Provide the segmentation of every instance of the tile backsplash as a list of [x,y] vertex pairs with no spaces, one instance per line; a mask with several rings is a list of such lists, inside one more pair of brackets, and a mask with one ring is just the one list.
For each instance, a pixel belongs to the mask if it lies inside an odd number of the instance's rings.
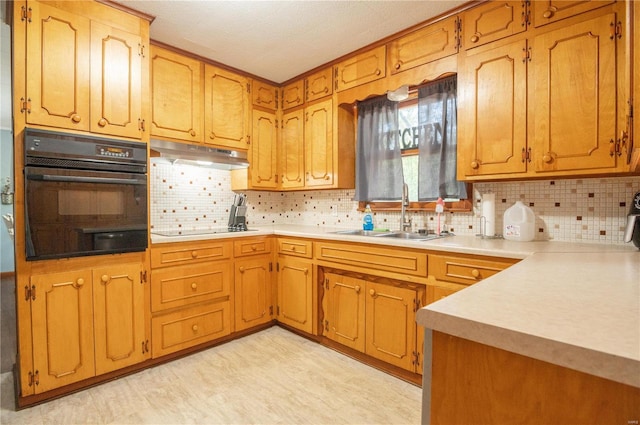
[[[479,234],[482,193],[495,192],[496,206],[496,232],[501,233],[503,212],[519,200],[532,208],[536,216],[536,239],[548,239],[573,242],[590,242],[610,244],[622,244],[626,217],[632,196],[640,190],[640,177],[605,178],[478,183],[474,183],[474,211],[467,213],[444,213],[441,219],[449,230],[458,234]],[[206,229],[226,226],[233,195],[229,171],[169,162],[155,157],[151,162],[151,225],[154,230],[183,229],[187,230]],[[354,190],[331,190],[325,191],[276,192],[247,191],[248,225],[288,224],[286,223],[351,228],[360,228],[362,213],[357,210],[357,202],[353,201]],[[376,227],[399,229],[400,213],[374,213]],[[438,217],[433,213],[411,213],[415,229],[422,228],[435,229]]]

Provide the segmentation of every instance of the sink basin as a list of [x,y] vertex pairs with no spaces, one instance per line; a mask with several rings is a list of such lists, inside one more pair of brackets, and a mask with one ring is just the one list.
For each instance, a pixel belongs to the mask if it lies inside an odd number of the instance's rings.
[[333,232],[333,233],[338,234],[346,235],[367,236],[373,236],[382,235],[391,232],[381,232],[368,230],[356,229],[348,229],[350,230],[345,230]]
[[374,235],[377,237],[381,237],[401,239],[422,241],[427,240],[434,239],[438,237],[437,235],[433,234],[424,234],[405,232],[390,232],[386,233],[381,233]]

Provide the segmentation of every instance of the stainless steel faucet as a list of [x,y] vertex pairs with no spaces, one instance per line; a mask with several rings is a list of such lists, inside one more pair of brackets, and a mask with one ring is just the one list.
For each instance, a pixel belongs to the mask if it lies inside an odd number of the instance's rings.
[[403,183],[403,187],[401,205],[401,231],[406,232],[411,232],[412,228],[412,221],[410,217],[407,217],[407,208],[409,205],[408,187],[407,183]]

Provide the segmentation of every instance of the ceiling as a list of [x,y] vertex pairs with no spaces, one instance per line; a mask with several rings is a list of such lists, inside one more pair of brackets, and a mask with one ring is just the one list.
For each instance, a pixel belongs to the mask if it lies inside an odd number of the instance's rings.
[[327,1],[303,0],[281,1],[233,1],[117,0],[117,2],[156,17],[151,26],[150,33],[152,39],[181,49],[277,83],[281,83],[342,56],[468,2],[463,0],[400,1],[394,0],[377,1],[363,0]]

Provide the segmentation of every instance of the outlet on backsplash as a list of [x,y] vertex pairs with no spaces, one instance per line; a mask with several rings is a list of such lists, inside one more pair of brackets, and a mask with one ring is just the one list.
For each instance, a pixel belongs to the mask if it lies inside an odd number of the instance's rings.
[[[501,229],[504,211],[520,199],[536,213],[536,239],[550,239],[574,242],[594,242],[610,244],[622,244],[629,199],[640,189],[640,177],[607,178],[542,181],[474,183],[474,213],[443,213],[441,220],[443,228],[457,234],[475,234],[479,232],[479,218],[481,214],[481,193],[495,192],[496,229]],[[150,166],[151,210],[151,224],[155,230],[164,230],[180,228],[192,230],[226,226],[234,194],[231,188],[230,172],[188,165],[172,164],[165,160],[153,158]],[[317,226],[356,228],[361,227],[361,213],[358,212],[353,190],[332,190],[326,191],[278,192],[247,191],[247,220],[249,226],[295,223]],[[414,229],[436,230],[437,216],[433,213],[413,213]],[[374,214],[377,226],[397,230],[401,213],[378,213]]]

